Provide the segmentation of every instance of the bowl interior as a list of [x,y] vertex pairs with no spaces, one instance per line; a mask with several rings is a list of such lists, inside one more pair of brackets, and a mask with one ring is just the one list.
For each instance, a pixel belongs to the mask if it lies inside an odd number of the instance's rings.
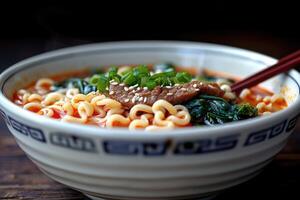
[[[19,67],[5,80],[4,87],[4,93],[8,98],[12,98],[13,92],[26,86],[39,78],[79,69],[88,69],[97,68],[110,65],[135,64],[147,64],[163,62],[171,62],[177,65],[185,67],[195,67],[199,69],[206,68],[225,72],[236,76],[245,77],[258,71],[276,62],[277,61],[269,57],[244,50],[223,46],[206,44],[161,42],[122,42],[118,43],[96,45],[88,45],[65,49],[40,55],[25,61],[20,64],[24,67]],[[263,83],[262,86],[276,93],[281,93],[286,96],[289,104],[295,101],[298,96],[298,87],[295,81],[287,74],[283,74],[275,77]]]

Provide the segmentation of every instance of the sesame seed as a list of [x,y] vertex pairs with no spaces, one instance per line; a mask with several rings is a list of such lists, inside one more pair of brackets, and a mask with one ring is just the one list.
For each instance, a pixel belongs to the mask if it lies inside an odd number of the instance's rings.
[[167,93],[167,96],[169,96],[173,95],[173,93]]
[[140,97],[138,101],[143,101],[143,97]]
[[148,87],[145,87],[142,89],[147,90],[148,90]]
[[202,84],[204,83],[200,82],[200,86],[204,85]]
[[130,89],[128,87],[124,87],[124,90],[127,91]]
[[220,89],[226,92],[231,92],[231,87],[229,85],[225,84],[224,84],[220,86]]
[[138,86],[136,85],[132,86],[130,86],[129,89],[131,90],[136,88]]
[[196,87],[195,91],[199,91],[198,87],[197,89]]
[[118,83],[116,82],[111,82],[111,85],[118,85]]
[[120,86],[124,86],[126,84],[122,83],[121,82]]
[[125,103],[129,102],[129,99],[125,99],[124,102],[127,102]]
[[135,99],[136,100],[134,96],[132,99],[132,103],[135,103]]
[[197,84],[193,84],[193,87],[196,88],[197,86]]
[[170,89],[171,88],[173,87],[171,86],[166,86],[166,88]]
[[177,84],[173,85],[175,86],[179,86],[178,82]]
[[114,94],[114,91],[110,91],[109,94],[112,95]]
[[138,87],[137,90],[140,90],[142,88]]
[[186,88],[182,88],[179,90],[186,91],[188,90]]
[[211,85],[208,85],[208,87],[213,88],[215,88]]
[[113,80],[108,81],[111,83],[115,81]]
[[133,86],[133,88],[138,87],[138,84],[137,84]]
[[132,92],[136,92],[136,90],[132,90]]
[[144,103],[146,103],[147,99],[147,97],[144,98]]

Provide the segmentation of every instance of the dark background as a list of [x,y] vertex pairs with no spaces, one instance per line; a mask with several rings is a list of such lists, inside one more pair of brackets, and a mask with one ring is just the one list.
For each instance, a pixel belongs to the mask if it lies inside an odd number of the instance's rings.
[[276,3],[248,1],[235,2],[210,0],[195,3],[179,1],[167,3],[148,1],[130,3],[126,2],[111,1],[110,3],[94,3],[83,1],[61,4],[56,1],[47,2],[43,1],[32,4],[16,1],[8,5],[0,5],[0,70],[18,61],[36,54],[63,47],[94,42],[98,42],[122,40],[182,40],[218,43],[244,48],[267,54],[277,58],[295,50],[300,47],[300,31],[298,6],[287,1]]

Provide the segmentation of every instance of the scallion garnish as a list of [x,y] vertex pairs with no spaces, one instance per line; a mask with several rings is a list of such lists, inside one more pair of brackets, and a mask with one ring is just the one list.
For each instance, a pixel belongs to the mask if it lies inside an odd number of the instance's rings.
[[105,92],[107,87],[109,86],[109,81],[113,80],[114,81],[119,83],[123,83],[129,86],[137,85],[141,87],[146,87],[151,90],[158,86],[171,86],[178,83],[186,83],[191,81],[192,76],[186,72],[176,72],[174,66],[170,64],[160,64],[154,66],[155,73],[151,75],[148,66],[144,65],[140,65],[131,68],[127,70],[121,74],[118,74],[118,68],[114,66],[109,69],[107,73],[99,74],[92,76],[90,80],[90,84],[95,85],[100,92]]

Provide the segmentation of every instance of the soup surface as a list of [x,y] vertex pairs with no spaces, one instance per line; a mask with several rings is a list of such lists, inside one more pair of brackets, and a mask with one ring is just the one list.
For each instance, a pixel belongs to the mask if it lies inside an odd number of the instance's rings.
[[127,127],[132,130],[137,129],[154,130],[193,126],[216,125],[270,114],[288,107],[283,95],[275,94],[260,87],[245,89],[239,94],[231,92],[231,84],[238,80],[220,72],[205,70],[200,73],[194,68],[182,68],[169,64],[148,65],[114,66],[106,68],[102,71],[89,72],[85,71],[62,74],[52,77],[41,78],[28,87],[15,92],[13,102],[29,111],[61,121],[93,125],[101,127]]

